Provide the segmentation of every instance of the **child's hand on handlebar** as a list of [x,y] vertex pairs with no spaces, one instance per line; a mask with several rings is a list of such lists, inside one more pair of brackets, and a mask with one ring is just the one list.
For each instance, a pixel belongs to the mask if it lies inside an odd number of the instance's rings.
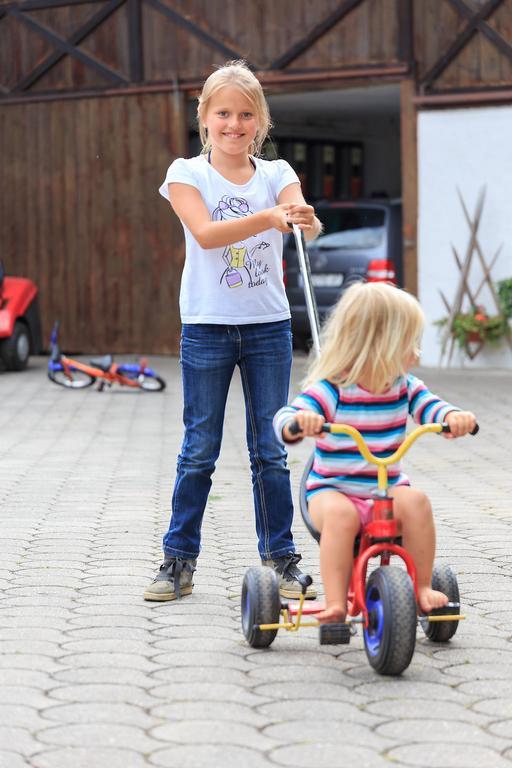
[[[325,421],[324,417],[312,411],[303,410],[296,413],[293,419],[286,424],[283,429],[283,437],[286,442],[294,442],[308,436],[311,437],[322,437],[325,433],[321,431]],[[289,430],[292,425],[296,425],[293,431]],[[297,433],[297,425],[300,431]]]
[[445,418],[445,422],[450,426],[450,433],[443,433],[443,436],[448,439],[458,438],[473,431],[476,426],[476,419],[474,414],[470,412],[460,411],[451,411]]

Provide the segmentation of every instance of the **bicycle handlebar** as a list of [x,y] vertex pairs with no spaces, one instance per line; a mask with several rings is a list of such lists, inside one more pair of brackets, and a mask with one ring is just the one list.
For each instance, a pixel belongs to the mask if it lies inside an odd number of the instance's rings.
[[[336,429],[339,427],[345,427],[349,425],[324,423],[321,432],[335,433],[344,432],[342,429]],[[301,429],[297,421],[294,420],[288,425],[289,433],[295,436],[301,434]],[[445,433],[451,433],[450,425],[444,422],[440,424],[430,425],[421,425],[424,426],[437,426],[441,428],[438,430],[427,430],[430,431],[437,431]],[[469,434],[474,437],[479,431],[479,426],[477,422],[474,428]],[[421,427],[417,428],[421,430]]]

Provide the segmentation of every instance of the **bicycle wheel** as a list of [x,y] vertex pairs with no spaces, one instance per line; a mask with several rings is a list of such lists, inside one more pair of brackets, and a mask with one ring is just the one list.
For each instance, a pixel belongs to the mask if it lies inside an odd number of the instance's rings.
[[279,583],[275,571],[268,567],[251,567],[246,571],[242,587],[241,606],[242,630],[247,641],[253,648],[262,648],[270,646],[276,636],[278,630],[259,630],[259,624],[274,624],[279,623],[281,602],[279,592]]
[[48,378],[54,383],[67,388],[78,389],[82,389],[91,386],[96,380],[96,378],[89,374],[82,371],[72,369],[67,373],[65,373],[63,368],[55,369],[48,368]]
[[162,391],[166,386],[166,382],[160,377],[155,374],[146,372],[139,375],[138,380],[139,385],[142,390],[150,392]]
[[409,665],[414,652],[417,620],[416,603],[412,581],[406,572],[393,566],[384,566],[376,569],[369,577],[366,590],[366,604],[370,623],[364,630],[364,640],[366,653],[370,664],[378,673],[385,675],[400,675]]
[[[431,611],[431,615],[443,615],[449,614],[456,615],[460,615],[460,599],[457,578],[448,564],[435,564],[432,576],[432,588],[446,594],[450,602],[459,604],[458,608],[443,608]],[[451,621],[433,622],[420,618],[420,623],[427,638],[433,642],[448,642],[456,632],[459,624],[458,620]]]

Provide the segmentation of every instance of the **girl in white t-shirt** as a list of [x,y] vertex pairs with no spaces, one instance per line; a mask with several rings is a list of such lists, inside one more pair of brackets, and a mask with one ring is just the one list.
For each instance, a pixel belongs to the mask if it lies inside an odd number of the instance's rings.
[[192,592],[193,574],[200,549],[200,531],[215,464],[220,451],[226,398],[235,365],[240,369],[246,408],[246,430],[252,477],[259,553],[263,564],[275,568],[280,577],[281,594],[286,598],[300,595],[298,560],[291,532],[293,509],[285,452],[271,429],[273,416],[287,401],[292,355],[290,312],[282,279],[282,234],[295,222],[310,240],[322,229],[312,207],[305,202],[297,175],[284,160],[267,161],[258,157],[270,127],[270,117],[261,84],[243,62],[237,60],[222,67],[207,78],[198,102],[198,119],[203,151],[199,157],[174,160],[160,189],[182,222],[187,247],[180,294],[182,333],[180,358],[183,382],[185,435],[177,464],[170,525],[163,539],[164,563],[143,597],[148,600],[171,600]]

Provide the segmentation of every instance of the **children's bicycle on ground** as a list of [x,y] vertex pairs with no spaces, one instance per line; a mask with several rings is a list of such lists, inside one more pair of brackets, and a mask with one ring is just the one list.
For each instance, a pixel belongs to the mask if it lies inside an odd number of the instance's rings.
[[[381,675],[399,675],[409,666],[414,652],[418,621],[429,640],[445,643],[453,637],[461,620],[459,591],[456,575],[447,564],[435,564],[431,587],[447,595],[448,603],[426,615],[418,613],[416,568],[410,553],[402,546],[400,521],[393,516],[393,499],[388,493],[388,466],[397,463],[419,437],[425,434],[450,431],[447,424],[430,424],[417,427],[391,456],[380,458],[370,452],[360,432],[351,425],[325,423],[321,431],[352,436],[364,459],[378,467],[378,484],[372,508],[372,520],[365,525],[355,542],[354,561],[348,592],[346,621],[342,623],[320,624],[313,616],[326,608],[322,601],[305,601],[305,593],[313,578],[304,574],[301,580],[302,594],[299,600],[281,601],[278,578],[273,570],[265,567],[248,568],[243,581],[241,606],[243,633],[248,643],[255,648],[269,647],[280,629],[296,633],[301,627],[320,626],[320,644],[348,644],[357,624],[362,624],[365,649],[369,663]],[[300,492],[300,508],[306,527],[319,542],[320,536],[314,527],[308,512],[306,497],[306,482],[313,460],[312,456],[303,474]],[[380,558],[380,565],[367,575],[370,558]],[[401,560],[402,566],[390,565],[392,555]],[[300,427],[295,423],[289,430],[298,434]]]
[[115,363],[112,355],[106,355],[92,360],[87,364],[62,354],[58,345],[58,336],[59,324],[57,321],[52,330],[50,344],[50,357],[47,370],[49,379],[54,383],[70,389],[83,389],[97,382],[98,391],[116,384],[150,392],[162,391],[166,385],[165,381],[153,370],[147,366],[147,361],[144,357],[134,364],[125,363],[119,364]]

